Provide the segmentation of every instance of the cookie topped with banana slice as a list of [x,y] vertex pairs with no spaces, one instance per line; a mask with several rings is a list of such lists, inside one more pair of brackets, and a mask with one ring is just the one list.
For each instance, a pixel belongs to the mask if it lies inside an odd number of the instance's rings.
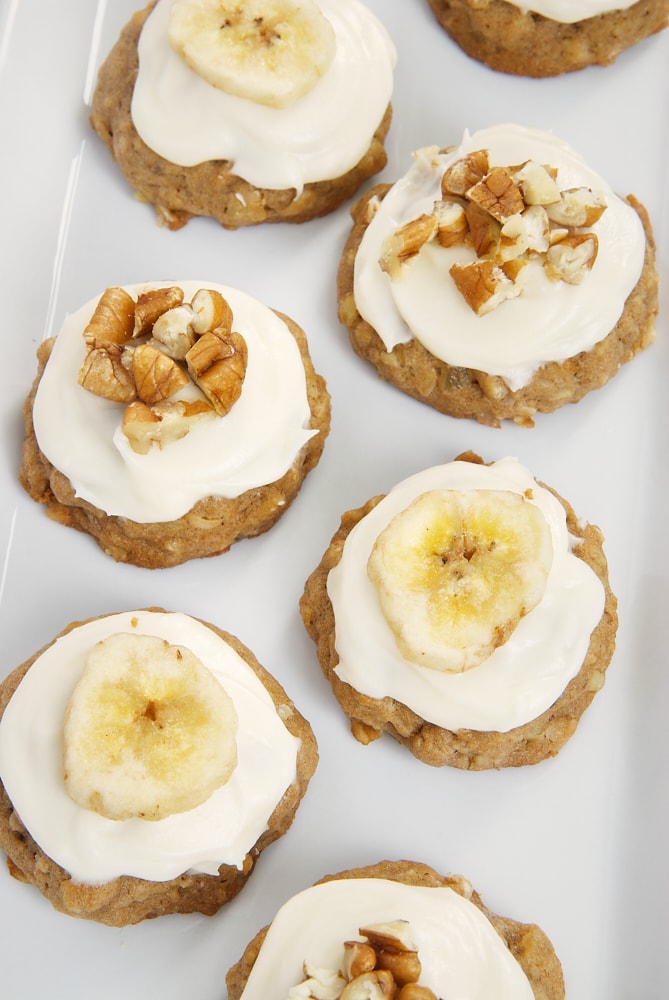
[[478,456],[468,452],[450,463],[422,471],[357,509],[346,512],[320,564],[307,580],[299,608],[306,628],[316,645],[318,660],[359,742],[368,743],[386,731],[427,764],[475,770],[532,764],[556,754],[575,731],[579,719],[602,685],[615,645],[618,605],[610,587],[601,531],[579,520],[566,500],[549,487],[536,481],[528,469],[511,457],[485,465]]
[[633,194],[623,199],[568,143],[549,132],[505,122],[471,133],[467,131],[458,146],[424,148],[416,151],[408,171],[392,185],[380,184],[368,191],[353,209],[353,223],[338,268],[339,319],[347,329],[352,349],[394,386],[440,412],[494,426],[506,420],[530,427],[537,413],[550,413],[605,385],[623,365],[653,342],[659,300],[654,236],[647,212]]
[[154,205],[160,223],[177,230],[193,216],[210,216],[229,229],[271,221],[303,222],[331,212],[387,163],[384,144],[391,120],[391,101],[396,50],[381,22],[358,0],[252,0],[241,5],[237,0],[154,0],[129,21],[100,70],[91,108],[91,123],[140,199]]
[[336,49],[335,31],[315,0],[302,0],[298,3],[287,0],[247,0],[243,3],[221,0],[174,0],[169,10],[168,41],[189,67],[208,83],[226,93],[248,99],[252,102],[276,108],[287,107],[309,92],[332,64]]
[[74,623],[7,677],[0,687],[0,846],[7,856],[9,871],[19,880],[36,885],[58,911],[118,927],[174,912],[213,914],[243,888],[262,850],[288,830],[318,761],[314,734],[283,689],[239,640],[215,626],[180,613],[144,608]]
[[213,283],[159,282],[110,287],[66,318],[58,335],[43,342],[38,349],[38,373],[24,406],[25,436],[19,479],[31,498],[46,506],[53,520],[87,533],[115,560],[155,569],[225,552],[236,540],[265,533],[292,504],[306,475],[318,463],[330,428],[330,399],[324,379],[313,369],[305,333],[293,320],[236,289]]
[[390,1000],[432,1000],[458,996],[481,1000],[564,1000],[565,986],[561,964],[548,937],[539,927],[493,913],[466,879],[458,875],[442,875],[429,866],[411,861],[387,861],[330,875],[287,900],[270,923],[255,936],[226,977],[229,1000],[263,1000],[270,995],[305,1000]]

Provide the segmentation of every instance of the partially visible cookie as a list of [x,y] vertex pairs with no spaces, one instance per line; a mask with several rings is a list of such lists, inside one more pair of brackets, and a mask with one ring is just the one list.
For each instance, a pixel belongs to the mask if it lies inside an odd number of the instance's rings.
[[624,51],[650,35],[665,28],[669,20],[669,4],[664,0],[582,0],[575,4],[549,0],[429,0],[437,20],[455,42],[471,57],[497,71],[531,77],[552,77],[593,65],[608,66]]
[[[43,343],[38,350],[39,371],[24,406],[25,438],[19,480],[32,498],[45,506],[51,519],[90,534],[101,548],[115,560],[150,568],[173,566],[190,559],[218,555],[239,539],[255,536],[269,529],[292,504],[306,475],[319,461],[330,426],[330,398],[323,378],[314,371],[305,334],[295,322],[236,289],[190,281],[171,285],[165,282],[109,289],[67,318],[58,336]],[[220,322],[213,314],[211,302],[223,303]],[[153,309],[164,311],[155,319]]]
[[[210,915],[235,896],[246,883],[262,850],[288,830],[318,762],[314,733],[283,689],[239,640],[215,626],[181,614],[148,608],[72,623],[58,637],[14,670],[0,686],[0,848],[5,852],[10,873],[19,880],[35,886],[60,912],[118,927],[170,913],[199,912]],[[90,665],[90,653],[119,635],[126,643],[150,637],[193,655],[227,692],[236,712],[236,764],[230,777],[198,806],[157,819],[109,819],[97,798],[86,808],[70,797],[63,768],[64,721],[73,691]],[[123,772],[123,790],[140,784],[136,773],[154,743],[162,745],[169,734],[170,785],[197,782],[190,758],[173,757],[181,718],[186,718],[193,747],[198,745],[198,723],[186,690],[174,691],[172,675],[152,698],[148,698],[146,711],[129,723],[142,747],[132,771]],[[105,711],[118,707],[117,723],[124,718],[123,706],[138,694],[129,682],[105,689]],[[110,750],[119,754],[135,743],[129,738],[126,746],[116,734]],[[109,738],[91,746],[102,755]]]
[[[139,198],[154,205],[159,223],[178,230],[193,216],[208,216],[227,228],[282,221],[298,223],[327,214],[354,194],[362,183],[386,165],[384,143],[390,124],[395,48],[380,23],[363,5],[346,0],[318,0],[317,11],[333,37],[333,56],[319,79],[306,94],[284,107],[273,107],[210,84],[169,42],[170,0],[152,1],[127,24],[101,68],[92,104],[91,123]],[[287,52],[298,62],[293,49],[296,42],[290,41]]]
[[354,223],[342,255],[338,273],[339,317],[357,354],[374,366],[383,379],[442,413],[495,426],[505,419],[530,427],[535,414],[551,412],[606,384],[627,361],[653,341],[658,304],[658,277],[655,265],[655,244],[647,212],[634,196],[622,200],[568,145],[549,133],[505,123],[465,136],[460,146],[442,150],[432,146],[417,152],[409,172],[393,185],[379,185],[366,194],[352,211]]
[[[539,482],[513,458],[486,465],[469,452],[453,462],[420,472],[358,509],[346,512],[320,563],[306,582],[300,608],[305,627],[316,645],[318,661],[358,741],[367,744],[386,732],[426,764],[475,770],[530,765],[555,755],[575,732],[579,720],[603,683],[615,646],[617,623],[616,600],[610,589],[601,531],[577,518],[567,501]],[[372,556],[394,525],[407,524],[406,511],[415,520],[394,551],[386,547],[383,571],[372,573]],[[550,556],[543,567],[534,532],[551,533]],[[530,579],[530,563],[538,573],[539,587],[531,601],[519,587]],[[423,498],[436,499],[436,512],[420,513]],[[426,662],[428,644],[439,659]],[[511,493],[519,513],[506,508]],[[394,611],[387,597],[395,598]]]
[[226,976],[229,1000],[258,1000],[271,994],[287,996],[290,988],[306,982],[301,996],[319,996],[318,985],[327,982],[334,998],[346,987],[346,997],[392,996],[392,983],[408,983],[417,983],[415,996],[421,1000],[453,995],[467,983],[467,996],[475,1000],[523,998],[538,1000],[564,1000],[565,990],[561,964],[547,935],[535,924],[526,924],[492,913],[466,879],[456,875],[442,876],[427,865],[408,861],[387,861],[329,876],[285,903],[271,924],[258,933]]

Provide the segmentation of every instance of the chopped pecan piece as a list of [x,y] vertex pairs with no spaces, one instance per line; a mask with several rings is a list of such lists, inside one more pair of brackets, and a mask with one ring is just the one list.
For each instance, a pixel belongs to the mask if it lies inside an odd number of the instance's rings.
[[501,227],[500,223],[479,205],[474,202],[469,202],[466,207],[465,212],[473,247],[478,257],[484,257],[494,252],[499,242]]
[[135,316],[133,334],[135,338],[151,333],[156,320],[166,312],[183,302],[183,290],[177,285],[166,288],[153,289],[139,294],[135,307]]
[[240,397],[247,367],[248,353],[245,339],[238,333],[233,331],[225,337],[219,336],[214,332],[207,332],[197,340],[186,356],[186,363],[192,379],[205,395],[219,416],[225,416]]
[[288,990],[288,1000],[339,1000],[346,982],[337,971],[321,968],[317,968],[306,962],[303,965],[304,981]]
[[461,202],[443,200],[435,204],[435,216],[437,223],[437,229],[436,234],[439,244],[444,247],[454,246],[464,242],[469,230],[469,226],[464,206]]
[[219,331],[225,334],[231,332],[233,316],[231,308],[226,299],[217,290],[201,289],[196,292],[191,301],[191,307],[193,314],[192,328],[196,334],[200,335],[209,331]]
[[341,994],[340,1000],[383,1000],[394,997],[396,986],[392,974],[387,970],[374,970],[360,975],[348,983]]
[[344,944],[344,957],[343,970],[344,974],[347,979],[352,979],[364,972],[372,971],[376,966],[376,953],[371,945],[358,941],[346,941]]
[[414,951],[415,947],[411,934],[409,922],[405,920],[394,920],[381,923],[371,924],[360,928],[359,932],[375,950],[385,950],[399,952]]
[[427,987],[414,982],[405,984],[401,989],[397,996],[397,1000],[438,1000],[435,993]]
[[489,260],[479,260],[467,265],[453,265],[449,271],[458,289],[471,309],[479,316],[483,316],[498,306],[501,302],[520,294],[520,287],[506,275],[502,267]]
[[447,168],[443,175],[441,185],[444,200],[450,195],[458,195],[463,196],[483,178],[488,172],[489,168],[488,151],[484,149],[475,151],[456,161]]
[[402,265],[417,255],[421,250],[435,235],[437,231],[437,220],[434,213],[430,214],[425,213],[406,223],[388,237],[384,243],[382,256],[379,261],[382,270],[388,273],[393,280],[399,277]]
[[157,318],[153,326],[153,338],[161,344],[164,351],[172,358],[176,360],[183,360],[188,352],[195,342],[196,338],[194,327],[194,315],[190,305],[182,304],[169,309]]
[[547,211],[550,219],[557,224],[577,228],[590,227],[596,223],[604,211],[606,206],[604,201],[586,187],[562,190],[559,202],[547,206]]
[[147,454],[153,443],[159,440],[160,417],[153,413],[148,405],[140,401],[133,401],[124,410],[121,427],[133,450],[139,454]]
[[569,284],[580,284],[594,264],[598,251],[598,239],[595,233],[571,234],[552,245],[547,252],[546,272],[550,278],[561,280]]
[[135,399],[137,394],[134,378],[123,363],[123,346],[109,342],[106,346],[95,347],[88,352],[78,372],[78,382],[82,387],[98,396],[114,402],[127,403]]
[[560,190],[555,177],[548,167],[532,160],[528,160],[513,172],[513,178],[519,186],[526,205],[546,205],[555,203],[560,200]]
[[527,265],[528,261],[523,258],[514,258],[505,261],[500,265],[504,273],[510,280],[515,282],[522,269]]
[[150,407],[140,401],[134,401],[123,411],[122,430],[134,451],[140,454],[147,454],[155,443],[160,448],[187,435],[197,422],[214,417],[214,410],[204,401],[167,400]]
[[490,213],[493,217],[502,222],[511,216],[522,211],[525,206],[520,188],[514,181],[510,172],[505,167],[495,166],[481,180],[467,191],[467,197]]
[[377,968],[387,970],[391,972],[396,983],[401,986],[411,982],[417,982],[421,974],[422,966],[416,951],[396,951],[380,949],[377,953]]
[[530,254],[542,254],[548,249],[550,224],[545,207],[541,205],[534,205],[506,220],[501,229],[498,255],[501,260],[507,260],[524,256]]
[[137,346],[134,351],[132,368],[138,396],[144,403],[151,404],[167,399],[180,389],[188,384],[188,377],[175,360],[171,358],[153,343],[149,342]]
[[131,338],[134,326],[134,317],[135,303],[131,296],[122,288],[113,286],[106,289],[100,297],[90,320],[84,329],[83,334],[86,345],[90,349],[109,344],[122,345]]

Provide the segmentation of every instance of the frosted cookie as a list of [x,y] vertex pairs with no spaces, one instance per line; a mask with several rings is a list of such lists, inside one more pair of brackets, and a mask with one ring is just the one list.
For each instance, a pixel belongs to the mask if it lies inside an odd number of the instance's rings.
[[565,499],[537,481],[516,459],[508,458],[486,465],[469,452],[450,463],[421,471],[358,509],[346,512],[323,558],[306,583],[300,606],[305,627],[316,645],[319,663],[358,740],[366,744],[387,732],[426,764],[476,770],[533,764],[557,753],[574,732],[581,716],[601,686],[615,646],[617,615],[599,529],[579,521]]
[[390,125],[395,49],[384,27],[359,0],[275,0],[258,0],[242,5],[214,0],[159,0],[133,15],[101,68],[92,103],[91,123],[140,199],[154,205],[160,223],[177,230],[193,216],[210,216],[229,229],[266,222],[301,222],[327,214],[355,193],[362,183],[386,165],[384,142]]
[[663,0],[525,0],[429,0],[436,18],[452,39],[471,57],[497,71],[532,77],[549,77],[595,65],[605,66],[613,62],[624,50],[666,27],[669,19],[669,2]]
[[198,911],[211,916],[245,885],[262,850],[288,830],[317,764],[318,753],[311,728],[276,681],[240,641],[217,627],[182,614],[150,609],[110,615],[73,624],[8,676],[0,686],[0,840],[12,876],[37,887],[58,911],[119,927],[169,913]]
[[235,540],[268,531],[293,501],[305,476],[318,462],[329,430],[330,399],[323,379],[313,369],[304,332],[291,320],[232,287],[188,281],[177,284],[153,283],[108,289],[66,319],[57,337],[45,341],[38,350],[39,371],[24,408],[26,432],[19,480],[33,499],[46,505],[50,518],[90,534],[102,549],[117,560],[152,569],[225,552]]
[[505,418],[529,427],[536,412],[550,412],[600,387],[653,338],[658,299],[654,240],[646,211],[632,195],[623,201],[568,145],[550,133],[504,124],[465,135],[460,147],[443,150],[432,147],[418,151],[407,174],[393,185],[376,186],[353,208],[353,226],[342,255],[338,275],[339,317],[348,330],[353,349],[377,369],[382,378],[441,412],[496,426]]
[[257,934],[226,978],[229,1000],[260,1000],[269,996],[328,997],[332,1000],[381,1000],[398,995],[407,1000],[433,1000],[463,995],[472,1000],[563,1000],[565,991],[561,965],[547,936],[536,924],[526,924],[492,913],[466,879],[456,875],[442,876],[426,865],[407,861],[386,861],[367,867],[345,871],[328,877],[285,902],[270,925]]

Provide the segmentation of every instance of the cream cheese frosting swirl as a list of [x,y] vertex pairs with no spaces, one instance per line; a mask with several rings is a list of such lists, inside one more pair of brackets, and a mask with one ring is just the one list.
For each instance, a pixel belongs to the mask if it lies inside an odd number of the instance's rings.
[[234,173],[255,186],[271,189],[295,188],[299,193],[306,183],[336,178],[353,168],[363,156],[390,102],[397,51],[379,20],[358,0],[319,0],[319,7],[334,29],[337,49],[331,65],[314,87],[293,105],[278,110],[220,91],[192,71],[169,44],[167,30],[170,0],[160,0],[143,27],[138,46],[139,68],[133,92],[131,115],[138,134],[152,150],[172,162],[186,167],[214,159],[232,160]]
[[588,18],[618,10],[626,10],[635,4],[638,0],[598,0],[506,0],[507,3],[519,8],[525,13],[529,11],[537,13],[549,19],[563,23],[574,23]]
[[[246,854],[267,826],[270,815],[295,777],[299,740],[287,732],[265,687],[239,654],[211,629],[184,614],[135,610],[92,620],[59,637],[30,667],[8,705],[0,723],[0,773],[8,795],[21,820],[41,849],[81,883],[100,884],[124,875],[164,882],[189,871],[216,875],[221,863],[241,868]],[[136,819],[111,820],[75,804],[65,789],[62,770],[62,724],[66,705],[83,669],[87,652],[97,642],[120,631],[156,636],[189,648],[222,684],[234,702],[239,721],[237,740],[238,763],[229,781],[197,808],[156,821]]]
[[[582,666],[592,633],[604,610],[605,590],[593,570],[573,553],[563,507],[549,491],[538,486],[531,473],[514,458],[505,458],[488,466],[459,461],[425,470],[398,484],[349,532],[340,561],[328,574],[327,588],[335,616],[335,644],[339,659],[335,674],[362,694],[378,699],[391,696],[431,723],[453,731],[460,729],[506,732],[536,718],[554,702]],[[523,617],[509,638],[477,667],[456,675],[415,665],[402,656],[382,612],[375,587],[367,576],[367,561],[376,539],[392,518],[421,494],[433,489],[484,489],[509,490],[522,494],[531,489],[532,502],[543,512],[553,538],[553,558],[544,595],[538,605]]]
[[[121,429],[122,408],[91,393],[77,384],[77,374],[86,354],[82,332],[98,300],[92,300],[67,317],[59,333],[37,390],[33,411],[35,433],[40,449],[50,462],[69,479],[77,495],[111,515],[127,517],[138,523],[163,522],[179,518],[201,499],[211,496],[234,498],[248,490],[274,482],[288,471],[303,446],[316,433],[309,428],[310,413],[304,368],[297,343],[283,320],[267,307],[241,291],[213,283],[179,282],[187,302],[200,287],[219,290],[233,308],[234,326],[246,340],[249,358],[241,396],[226,416],[194,426],[185,437],[161,449],[154,446],[147,455],[135,453]],[[140,291],[173,283],[161,282],[126,286],[134,298]]]
[[450,888],[417,886],[376,878],[356,878],[329,881],[306,890],[290,899],[275,916],[252,968],[242,995],[243,1000],[266,1000],[268,996],[287,997],[291,987],[303,979],[302,962],[316,968],[337,970],[341,963],[341,949],[343,941],[359,939],[359,927],[399,919],[408,920],[422,967],[421,982],[440,997],[465,997],[470,1000],[532,1000],[534,993],[524,972],[488,919],[474,904]]
[[[465,135],[460,146],[441,153],[436,147],[419,150],[409,171],[383,198],[361,241],[355,261],[354,292],[356,305],[362,317],[375,329],[388,351],[415,338],[434,356],[451,365],[473,369],[502,377],[513,392],[527,384],[542,364],[564,360],[591,348],[608,334],[620,318],[626,300],[639,279],[644,262],[645,238],[639,215],[564,142],[549,133],[511,124],[502,124]],[[607,208],[592,228],[600,245],[595,263],[580,285],[551,280],[539,262],[530,260],[517,279],[522,293],[483,316],[476,315],[457,290],[448,272],[454,263],[467,264],[475,259],[474,251],[463,244],[449,248],[429,243],[404,269],[399,279],[394,281],[378,266],[384,240],[406,222],[430,211],[441,196],[441,179],[448,166],[468,153],[487,148],[490,165],[507,166],[531,159],[558,169],[557,183],[561,189],[588,187],[605,202]]]

